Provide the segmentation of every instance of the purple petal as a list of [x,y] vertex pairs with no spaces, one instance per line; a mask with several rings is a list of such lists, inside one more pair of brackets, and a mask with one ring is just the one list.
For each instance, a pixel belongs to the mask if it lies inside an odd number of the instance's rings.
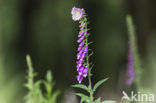
[[76,65],[77,68],[77,72],[82,65],[83,61],[84,60],[79,60],[78,62],[77,60],[77,67]]
[[78,51],[82,50],[82,49],[84,42],[83,40],[79,45],[78,50]]
[[88,49],[87,45],[86,47],[85,45],[84,52],[87,53]]
[[84,35],[76,41],[79,43],[83,40],[84,40],[85,36]]
[[78,37],[81,37],[83,35],[83,31],[80,31]]
[[78,75],[77,78],[78,82],[81,83],[83,79],[83,76],[82,75]]
[[78,51],[82,50],[82,46],[79,46],[78,49]]
[[127,69],[127,73],[129,77],[127,81],[128,86],[129,85],[133,85],[132,84],[136,75],[134,69],[134,61],[132,48],[129,47],[129,49],[128,53],[129,51],[128,56],[128,60]]
[[72,16],[72,18],[75,22],[76,21],[80,20],[83,16],[83,14],[84,14],[82,9],[74,7],[73,7],[71,12]]
[[82,75],[84,70],[84,66],[81,66],[78,71],[78,74],[81,75]]
[[88,73],[88,69],[86,67],[83,71],[83,77],[87,77]]
[[87,30],[85,30],[84,34],[87,34]]
[[84,43],[84,41],[83,41],[78,45],[82,47]]
[[80,58],[83,52],[83,50],[80,50],[78,54],[77,55],[77,59],[81,59]]
[[81,58],[78,62],[77,60],[77,64],[82,64],[83,62],[83,60]]
[[83,52],[80,57],[80,59],[83,59],[85,56],[85,52]]
[[77,64],[76,68],[77,66],[77,71],[79,71],[79,70],[82,65],[83,64]]
[[84,28],[84,26],[83,26],[80,28],[81,32]]
[[78,54],[77,55],[77,59],[80,59],[80,56],[82,55]]

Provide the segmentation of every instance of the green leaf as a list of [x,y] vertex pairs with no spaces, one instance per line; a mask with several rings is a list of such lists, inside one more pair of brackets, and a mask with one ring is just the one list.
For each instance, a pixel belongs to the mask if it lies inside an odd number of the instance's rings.
[[80,88],[89,92],[89,91],[88,87],[82,84],[75,84],[77,85],[72,85],[72,87],[79,88]]
[[98,98],[98,99],[93,102],[95,103],[101,103],[101,97]]
[[81,93],[76,93],[77,96],[81,97],[81,103],[85,102],[89,103],[91,102],[88,102],[92,100],[87,96]]
[[83,98],[81,99],[81,103],[85,103],[83,102],[87,103],[90,103],[90,101],[89,97],[87,98]]
[[94,91],[103,83],[108,80],[108,78],[104,78],[106,79],[101,80],[95,84],[94,89],[93,87],[93,91]]
[[87,98],[89,97],[81,93],[76,93],[76,95],[82,98]]
[[24,84],[24,86],[30,90],[32,90],[32,85],[31,85],[27,83],[28,84]]
[[60,94],[62,92],[58,91],[55,91],[52,96],[48,103],[56,103],[57,102],[57,98]]
[[118,103],[116,101],[108,100],[106,101],[100,102],[103,103]]
[[94,53],[95,52],[91,52],[88,57],[91,57]]

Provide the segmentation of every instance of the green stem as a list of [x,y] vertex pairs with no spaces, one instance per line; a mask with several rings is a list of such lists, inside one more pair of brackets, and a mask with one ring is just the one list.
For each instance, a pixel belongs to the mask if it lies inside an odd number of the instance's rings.
[[[93,91],[92,87],[91,74],[91,70],[89,60],[89,54],[87,50],[86,56],[86,60],[88,71],[88,78],[89,86],[88,84],[89,92],[91,100],[90,102],[93,103],[94,98],[93,97]],[[88,35],[89,34],[85,35],[85,43],[87,47],[89,46],[88,43]],[[86,31],[87,29],[87,19],[84,15],[84,21],[86,25],[85,26]]]
[[[92,88],[91,75],[91,71],[89,62],[89,58],[88,51],[86,57],[87,62],[88,72],[88,76],[89,86],[88,86],[90,90],[89,92],[90,92],[91,103],[93,102],[93,92]],[[88,40],[87,39],[88,39],[86,35],[86,46],[88,47]]]

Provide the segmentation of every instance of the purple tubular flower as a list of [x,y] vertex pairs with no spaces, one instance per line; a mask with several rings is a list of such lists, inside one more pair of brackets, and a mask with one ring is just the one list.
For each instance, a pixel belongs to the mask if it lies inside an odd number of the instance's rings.
[[76,41],[79,43],[83,40],[84,40],[85,36],[84,35]]
[[79,69],[82,65],[82,63],[79,63],[78,65],[78,62],[76,68],[77,66],[77,70],[79,70]]
[[83,30],[84,28],[85,27],[81,27],[80,30]]
[[78,51],[82,50],[82,49],[84,42],[83,40],[79,45],[78,50]]
[[80,59],[84,59],[85,55],[85,52],[83,52],[80,57]]
[[77,78],[78,82],[81,83],[83,79],[83,76],[82,75],[78,75]]
[[77,66],[77,71],[79,71],[79,70],[82,65],[83,64],[77,64],[76,68]]
[[78,49],[78,51],[82,50],[82,46],[79,46]]
[[77,54],[77,59],[80,59],[81,54]]
[[88,69],[86,67],[83,71],[83,77],[87,77],[88,73]]
[[79,51],[79,53],[77,55],[77,59],[81,59],[80,58],[83,52],[83,50]]
[[76,21],[80,20],[83,16],[83,10],[79,8],[73,7],[71,12],[72,16],[72,18],[75,22]]
[[87,34],[87,30],[85,30],[84,34],[86,35]]
[[87,45],[86,47],[85,45],[84,52],[87,53],[88,49]]
[[88,73],[88,69],[85,62],[87,62],[83,59],[85,59],[85,56],[88,50],[88,47],[84,45],[87,45],[86,38],[87,40],[87,34],[86,36],[87,32],[87,28],[86,30],[87,27],[86,20],[85,16],[82,16],[86,13],[85,12],[84,10],[79,8],[73,7],[71,12],[72,16],[72,19],[75,21],[79,21],[80,25],[79,28],[80,26],[80,31],[78,35],[78,39],[77,41],[79,44],[77,51],[78,50],[77,56],[77,60],[76,64],[77,64],[76,66],[78,74],[76,77],[79,83],[81,83],[83,79],[83,78],[87,77]]
[[81,58],[78,62],[77,60],[77,64],[76,68],[77,66],[77,70],[78,72],[80,68],[83,64],[83,60]]
[[83,75],[84,67],[85,66],[81,66],[78,71],[79,76],[80,75]]
[[80,31],[78,37],[81,37],[83,35],[83,31]]
[[84,41],[82,41],[79,45],[79,47],[82,47],[84,43]]
[[133,52],[131,47],[129,47],[129,49],[128,53],[129,51],[128,56],[128,60],[127,69],[127,73],[129,77],[127,81],[127,83],[129,86],[132,85],[133,82],[135,77],[136,77],[136,75],[134,71],[134,63]]
[[77,64],[82,64],[83,62],[83,60],[81,58],[78,62],[77,60]]

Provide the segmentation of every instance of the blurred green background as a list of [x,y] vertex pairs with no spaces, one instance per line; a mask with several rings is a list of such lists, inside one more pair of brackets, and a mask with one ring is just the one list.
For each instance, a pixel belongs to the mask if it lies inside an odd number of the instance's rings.
[[71,8],[74,6],[84,8],[88,15],[88,19],[90,22],[89,26],[91,34],[89,39],[94,42],[91,46],[94,52],[94,55],[92,59],[95,65],[93,69],[93,83],[105,77],[111,78],[96,92],[96,96],[102,95],[104,99],[110,99],[119,100],[121,96],[121,91],[128,88],[122,80],[125,76],[127,60],[128,42],[128,38],[125,21],[125,17],[128,13],[132,15],[136,28],[139,51],[142,63],[143,71],[142,84],[144,88],[151,90],[156,94],[156,75],[155,77],[156,69],[156,29],[156,0],[1,0],[0,3],[0,103],[13,103],[12,100],[16,103],[23,103],[23,97],[26,92],[26,90],[23,85],[26,81],[27,69],[25,58],[26,54],[30,54],[35,68],[35,71],[39,73],[37,79],[44,78],[47,70],[52,70],[56,84],[56,89],[62,89],[62,95],[59,99],[60,103],[71,103],[69,102],[62,102],[63,99],[67,99],[65,95],[72,91],[71,89],[71,85],[77,83],[76,78],[76,52],[78,44],[76,42],[78,31],[79,33],[78,23],[74,22],[71,17]]

